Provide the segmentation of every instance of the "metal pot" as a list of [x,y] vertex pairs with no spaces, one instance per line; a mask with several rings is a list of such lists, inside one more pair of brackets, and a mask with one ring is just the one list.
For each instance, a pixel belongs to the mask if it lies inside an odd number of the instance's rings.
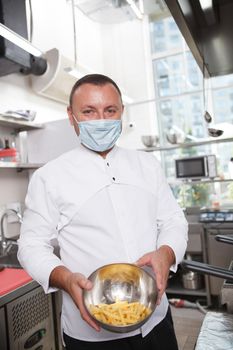
[[183,260],[182,264],[181,264],[183,268],[188,269],[192,271],[196,271],[200,273],[218,277],[221,278],[226,279],[230,281],[233,281],[233,271],[228,270],[228,269],[210,265],[209,264],[193,261],[187,260]]
[[186,289],[196,290],[202,288],[203,284],[202,283],[202,279],[200,275],[196,272],[191,271],[184,273],[183,272],[182,279],[183,287]]

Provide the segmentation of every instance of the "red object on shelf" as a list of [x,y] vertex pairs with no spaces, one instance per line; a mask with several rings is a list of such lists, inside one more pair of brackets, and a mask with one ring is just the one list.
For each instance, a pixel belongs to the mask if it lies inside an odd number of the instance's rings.
[[14,148],[3,148],[5,149],[0,149],[0,159],[1,161],[5,161],[16,162],[17,160],[17,150]]
[[27,272],[22,269],[5,268],[4,270],[0,271],[0,296],[2,296],[14,290],[19,287],[24,285],[32,280],[31,276],[28,275]]
[[17,152],[18,151],[14,148],[8,148],[6,149],[1,149],[0,152],[0,157],[12,157],[16,156]]

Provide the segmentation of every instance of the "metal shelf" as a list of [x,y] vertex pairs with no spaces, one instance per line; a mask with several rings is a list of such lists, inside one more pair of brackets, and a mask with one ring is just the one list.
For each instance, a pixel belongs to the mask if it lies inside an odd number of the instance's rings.
[[205,289],[204,288],[196,290],[187,289],[183,288],[183,286],[179,283],[177,282],[172,284],[166,289],[166,293],[169,294],[185,295],[194,296],[202,296],[206,297],[207,295],[207,293]]
[[21,120],[17,120],[13,118],[4,118],[4,116],[0,114],[0,126],[10,127],[13,128],[18,131],[23,131],[35,129],[39,129],[44,128],[44,125],[42,124],[36,124],[33,122],[29,122]]
[[182,181],[169,181],[169,185],[176,185],[178,186],[189,185],[191,186],[197,184],[215,183],[217,183],[222,182],[220,183],[227,182],[232,182],[233,180],[233,179],[205,179],[201,180],[194,180],[190,181],[186,180]]
[[22,163],[12,162],[8,162],[0,161],[0,168],[13,168],[18,170],[29,169],[36,169],[42,166],[43,166],[43,164],[29,163]]
[[176,144],[176,145],[156,147],[149,147],[141,149],[139,150],[147,152],[162,151],[170,151],[175,149],[184,148],[188,148],[193,147],[210,144],[217,143],[231,142],[233,141],[233,137],[229,138],[224,138],[218,137],[220,138],[208,139],[204,139],[199,141],[193,142]]

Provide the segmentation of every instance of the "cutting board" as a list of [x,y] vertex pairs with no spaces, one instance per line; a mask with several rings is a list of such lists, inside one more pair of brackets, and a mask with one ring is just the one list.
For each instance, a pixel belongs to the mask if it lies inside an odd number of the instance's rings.
[[31,281],[32,279],[27,273],[27,272],[22,269],[5,268],[4,270],[0,271],[0,296],[1,296],[8,293],[25,284]]

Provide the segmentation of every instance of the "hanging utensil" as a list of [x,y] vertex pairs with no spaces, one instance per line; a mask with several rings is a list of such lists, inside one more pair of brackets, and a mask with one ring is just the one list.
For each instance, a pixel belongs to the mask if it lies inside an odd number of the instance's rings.
[[[205,120],[209,125],[212,121],[212,117],[208,111],[207,112],[207,107],[208,103],[206,97],[205,77],[205,65],[203,60],[203,97],[204,113],[204,118]],[[222,135],[224,130],[218,129],[211,127],[212,128],[208,128],[208,135],[212,137],[218,137]]]
[[205,77],[205,73],[204,69],[205,71],[204,62],[203,65],[203,98],[204,112],[205,110],[204,114],[204,118],[207,123],[211,123],[212,122],[212,118],[210,114],[207,110],[207,103],[206,94]]
[[224,131],[219,129],[212,128],[208,128],[208,135],[212,137],[218,137],[222,135]]
[[211,123],[212,119],[212,118],[208,111],[205,111],[204,116],[204,118],[207,123]]

